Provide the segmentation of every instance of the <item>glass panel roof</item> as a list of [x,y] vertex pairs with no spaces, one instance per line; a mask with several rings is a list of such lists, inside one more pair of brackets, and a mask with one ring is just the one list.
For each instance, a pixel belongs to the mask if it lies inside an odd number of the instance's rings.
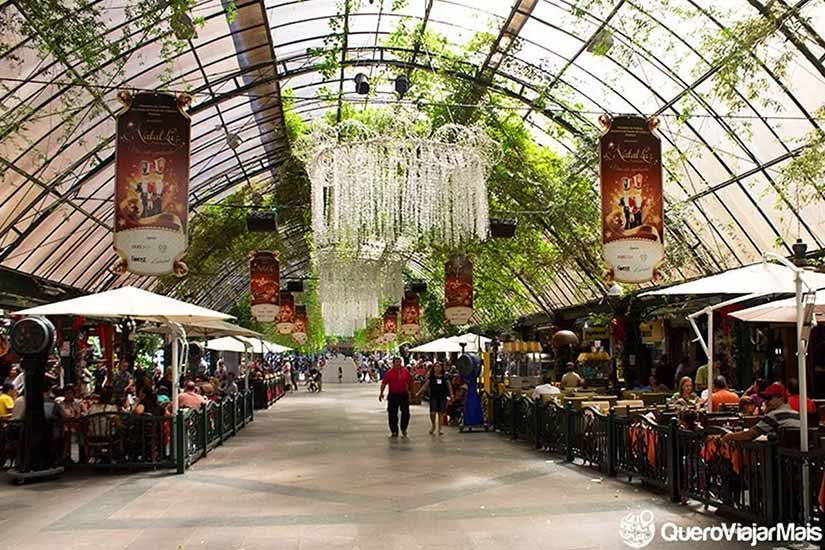
[[[4,31],[0,67],[0,136],[0,265],[91,291],[129,283],[151,288],[157,282],[150,277],[114,276],[111,246],[114,117],[118,88],[187,90],[194,97],[190,208],[221,200],[249,181],[277,178],[277,167],[289,153],[279,95],[289,96],[293,112],[305,120],[336,114],[342,104],[358,108],[394,102],[392,79],[401,72],[435,72],[435,98],[447,99],[442,79],[465,78],[485,89],[478,102],[505,97],[501,109],[525,118],[536,143],[573,158],[599,134],[597,119],[603,112],[658,115],[666,160],[666,202],[669,236],[690,251],[690,262],[674,267],[669,277],[684,278],[756,261],[764,249],[790,254],[789,244],[800,237],[816,250],[825,246],[825,198],[820,192],[801,200],[785,189],[783,171],[811,133],[819,131],[825,73],[823,65],[825,10],[822,0],[801,0],[786,21],[803,41],[794,43],[775,31],[754,52],[755,72],[721,93],[717,78],[727,62],[717,49],[721,34],[759,20],[756,1],[722,3],[711,0],[406,0],[236,0],[238,15],[230,24],[220,0],[199,1],[192,14],[204,18],[196,36],[169,55],[160,37],[127,25],[123,0],[98,0],[102,34],[114,41],[131,28],[133,46],[91,68],[75,57],[43,56],[36,39],[12,24]],[[600,296],[599,273],[585,275],[573,264],[560,266],[558,274],[532,278],[536,309],[571,305]],[[228,306],[227,296],[248,284],[242,275],[221,279],[223,288],[203,288],[203,305]],[[356,94],[352,80],[359,71],[369,75],[374,91],[367,99]],[[4,17],[26,21],[25,5],[0,0]],[[421,29],[442,39],[440,52],[429,52],[419,37]],[[461,74],[445,73],[449,55],[463,60]],[[341,51],[334,67],[325,67],[324,55],[332,47]],[[242,144],[233,150],[227,144],[227,134],[238,134]],[[597,166],[589,165],[587,173],[597,187]],[[301,235],[288,242],[305,251]]]

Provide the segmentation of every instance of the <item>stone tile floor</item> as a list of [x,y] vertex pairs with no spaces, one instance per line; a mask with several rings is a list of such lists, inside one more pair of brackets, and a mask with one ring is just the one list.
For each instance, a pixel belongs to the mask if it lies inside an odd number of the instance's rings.
[[[308,549],[509,549],[626,549],[619,535],[619,522],[627,513],[651,510],[657,522],[704,526],[717,524],[722,520],[698,506],[671,505],[666,498],[617,480],[603,479],[592,469],[560,463],[559,457],[545,455],[493,433],[462,433],[450,428],[443,437],[430,437],[426,406],[414,406],[409,439],[389,440],[384,406],[377,401],[378,385],[326,385],[323,394],[291,394],[267,411],[258,412],[253,423],[182,476],[163,473],[71,475],[54,482],[17,486],[0,483],[0,530],[4,547],[13,550],[78,549],[217,550]],[[657,536],[647,548],[673,550],[691,548],[749,548],[748,544],[714,543],[668,543]]]

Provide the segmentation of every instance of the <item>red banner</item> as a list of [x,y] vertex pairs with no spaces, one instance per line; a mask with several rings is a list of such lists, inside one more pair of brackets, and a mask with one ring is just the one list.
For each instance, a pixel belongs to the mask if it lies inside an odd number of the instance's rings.
[[402,320],[401,333],[407,336],[414,336],[419,333],[420,325],[420,307],[419,298],[417,294],[413,292],[406,292],[402,301],[401,314]]
[[463,325],[468,323],[473,313],[473,266],[469,259],[463,256],[455,256],[445,263],[445,317],[448,323],[455,325]]
[[384,342],[391,342],[396,339],[398,330],[398,307],[389,307],[385,312],[383,316],[383,338]]
[[294,297],[292,293],[284,291],[281,291],[279,298],[279,311],[277,317],[277,322],[276,327],[279,334],[288,334],[292,333],[294,329],[295,311]]
[[270,322],[274,321],[279,311],[279,298],[280,288],[278,252],[262,251],[255,251],[250,256],[250,308],[252,314],[258,322]]
[[144,275],[163,275],[174,271],[179,276],[185,275],[187,268],[180,260],[187,250],[188,191],[190,162],[191,120],[184,110],[191,100],[188,96],[177,96],[161,93],[141,93],[134,95],[122,91],[118,97],[125,107],[118,115],[116,141],[114,248],[120,259],[115,269],[120,273],[129,272]]
[[292,333],[292,336],[295,342],[301,345],[305,344],[307,340],[308,317],[306,307],[305,305],[296,305],[295,310],[294,329]]
[[641,283],[661,278],[658,268],[664,259],[663,232],[663,187],[660,138],[653,133],[657,121],[635,116],[618,116],[614,118],[604,114],[600,120],[606,130],[600,138],[601,194],[603,246],[602,254],[610,269],[606,278],[622,282]]

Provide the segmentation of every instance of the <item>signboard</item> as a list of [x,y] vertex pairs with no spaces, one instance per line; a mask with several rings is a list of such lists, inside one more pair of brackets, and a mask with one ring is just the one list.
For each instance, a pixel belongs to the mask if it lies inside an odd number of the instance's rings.
[[270,322],[274,321],[279,311],[279,298],[280,288],[278,252],[262,251],[255,251],[250,256],[250,308],[252,314],[258,322]]
[[463,256],[456,256],[447,261],[445,265],[445,317],[447,322],[453,325],[463,325],[468,323],[473,313],[473,273],[471,261]]
[[305,305],[296,305],[295,310],[294,329],[292,333],[292,338],[297,344],[302,345],[306,343],[307,339],[307,335],[308,317],[306,307]]
[[396,339],[398,328],[398,307],[390,307],[385,311],[383,318],[383,341],[389,343]]
[[187,234],[191,120],[184,110],[191,100],[188,96],[159,93],[141,93],[133,95],[122,91],[118,97],[125,107],[118,115],[116,133],[115,204],[114,247],[119,259],[115,269],[119,273],[129,272],[142,275],[163,275],[174,271],[179,276],[185,275],[188,267],[180,261],[188,246]]
[[407,336],[414,336],[418,334],[420,329],[420,305],[418,295],[414,292],[406,292],[402,301],[401,314],[402,320],[401,333]]
[[661,343],[664,339],[664,326],[663,322],[661,319],[655,320],[641,323],[639,326],[640,333],[643,343],[648,344],[656,344]]
[[655,119],[648,120],[642,117],[604,115],[599,119],[605,130],[600,139],[600,168],[603,257],[609,266],[608,279],[629,283],[640,283],[662,278],[658,268],[664,259],[662,173],[660,139],[653,132],[656,125]]
[[607,325],[602,325],[600,326],[592,326],[583,329],[583,341],[587,341],[590,342],[598,340],[605,340],[609,339],[609,331]]
[[288,334],[292,333],[294,329],[295,311],[294,297],[292,293],[281,291],[279,297],[279,311],[277,317],[276,327],[279,334]]

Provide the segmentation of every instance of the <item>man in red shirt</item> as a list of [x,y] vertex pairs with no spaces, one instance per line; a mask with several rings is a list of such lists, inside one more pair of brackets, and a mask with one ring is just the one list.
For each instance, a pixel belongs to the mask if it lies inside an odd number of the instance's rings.
[[[800,406],[799,383],[796,378],[790,378],[788,381],[787,387],[789,395],[788,404],[793,410],[800,412]],[[807,400],[807,411],[810,415],[816,412],[816,406],[813,400],[809,398]]]
[[399,407],[401,411],[401,420],[400,424],[402,436],[407,438],[407,428],[410,420],[409,397],[413,382],[412,377],[408,370],[402,367],[401,358],[396,356],[392,360],[392,368],[385,373],[381,385],[379,397],[379,401],[383,401],[385,387],[389,387],[388,402],[388,420],[392,438],[398,437],[399,422],[398,413]]

